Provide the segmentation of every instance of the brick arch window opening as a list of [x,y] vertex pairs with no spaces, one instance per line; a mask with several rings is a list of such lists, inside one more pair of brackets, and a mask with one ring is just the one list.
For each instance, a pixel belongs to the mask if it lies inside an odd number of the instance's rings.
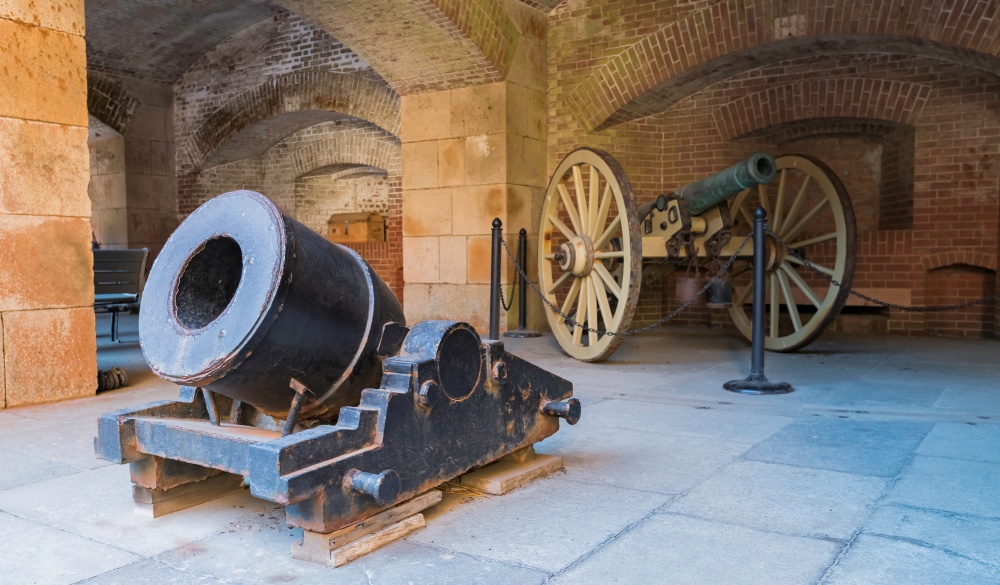
[[347,165],[332,165],[301,175],[295,179],[295,214],[298,220],[319,233],[325,234],[332,216],[345,213],[357,213],[361,212],[378,213],[385,217],[389,214],[392,204],[390,200],[390,182],[387,170],[367,165],[355,164]]
[[[928,305],[952,305],[987,297],[996,294],[997,288],[996,270],[962,263],[957,263],[931,269],[926,274],[925,281]],[[928,334],[952,337],[989,337],[996,333],[996,301],[944,313],[932,313],[927,316],[925,327]]]

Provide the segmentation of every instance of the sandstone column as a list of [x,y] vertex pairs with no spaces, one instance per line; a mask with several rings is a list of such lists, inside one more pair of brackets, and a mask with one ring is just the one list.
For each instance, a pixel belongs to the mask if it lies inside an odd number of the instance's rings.
[[[535,278],[534,256],[538,214],[547,179],[545,80],[546,76],[545,43],[546,26],[544,14],[513,3],[510,15],[521,33],[512,70],[503,82],[403,96],[401,100],[401,135],[402,149],[404,306],[408,321],[436,318],[470,321],[483,335],[488,331],[489,309],[490,229],[495,216],[504,222],[504,236],[515,250],[518,230],[523,227],[529,232],[529,277]],[[533,328],[546,321],[536,298],[528,306]],[[513,274],[505,261],[505,283],[513,282]],[[510,326],[516,326],[516,309],[512,308]]]
[[90,207],[87,189],[89,176],[83,0],[40,2],[16,0],[0,4],[0,39],[4,39],[0,57],[0,173],[0,344],[4,356],[0,364],[0,406],[9,407],[93,394],[96,387],[96,349],[93,301]]

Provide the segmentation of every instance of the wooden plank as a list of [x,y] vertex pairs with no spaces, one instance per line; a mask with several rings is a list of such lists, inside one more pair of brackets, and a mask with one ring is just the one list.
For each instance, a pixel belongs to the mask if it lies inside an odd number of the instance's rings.
[[513,452],[499,459],[499,461],[507,461],[518,464],[526,463],[535,459],[536,455],[533,444]]
[[340,548],[330,552],[330,566],[339,567],[353,560],[370,553],[380,548],[405,537],[427,525],[423,514],[418,513],[403,520]]
[[303,540],[291,545],[291,556],[295,559],[330,565],[331,559],[331,551],[342,547],[372,534],[405,518],[412,516],[441,501],[443,492],[437,490],[431,490],[408,501],[378,513],[370,517],[338,530],[330,533],[319,533],[303,530]]
[[524,463],[518,463],[501,460],[475,471],[466,474],[461,477],[460,483],[491,495],[503,495],[531,481],[548,475],[563,468],[563,462],[561,457],[546,455],[536,455],[535,459]]
[[155,518],[204,503],[244,489],[244,478],[240,475],[224,473],[198,482],[191,483],[164,490],[155,490],[133,485],[134,510],[138,514]]

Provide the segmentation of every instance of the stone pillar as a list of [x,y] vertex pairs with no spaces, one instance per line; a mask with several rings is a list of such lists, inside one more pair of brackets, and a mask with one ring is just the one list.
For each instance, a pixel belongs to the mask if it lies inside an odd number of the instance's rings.
[[[498,216],[504,223],[504,237],[515,251],[518,230],[525,227],[529,234],[529,275],[534,279],[535,234],[547,176],[545,78],[545,15],[518,3],[508,3],[509,14],[521,33],[513,68],[504,82],[403,96],[401,102],[402,181],[403,195],[403,265],[405,308],[408,322],[437,318],[467,321],[485,335],[489,319],[490,235],[492,220]],[[533,302],[528,308],[535,328],[545,321],[540,302]],[[502,315],[502,324],[516,325],[516,309],[512,308],[509,324]],[[505,261],[505,283],[513,282],[513,274]]]
[[0,38],[4,39],[0,59],[0,178],[0,345],[4,354],[0,366],[0,406],[11,407],[93,394],[96,387],[96,345],[93,301],[88,146],[83,0],[44,3],[17,0],[0,4]]

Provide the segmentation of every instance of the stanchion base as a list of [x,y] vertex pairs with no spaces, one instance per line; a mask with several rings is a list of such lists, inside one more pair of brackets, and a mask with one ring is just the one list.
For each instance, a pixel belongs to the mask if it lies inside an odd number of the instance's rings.
[[536,331],[520,328],[506,332],[502,335],[505,337],[516,338],[530,338],[539,337],[543,335],[543,333]]
[[764,374],[756,375],[752,374],[745,379],[729,381],[723,385],[723,388],[728,391],[745,394],[762,395],[791,393],[794,389],[790,384],[782,382],[773,382],[768,380]]

